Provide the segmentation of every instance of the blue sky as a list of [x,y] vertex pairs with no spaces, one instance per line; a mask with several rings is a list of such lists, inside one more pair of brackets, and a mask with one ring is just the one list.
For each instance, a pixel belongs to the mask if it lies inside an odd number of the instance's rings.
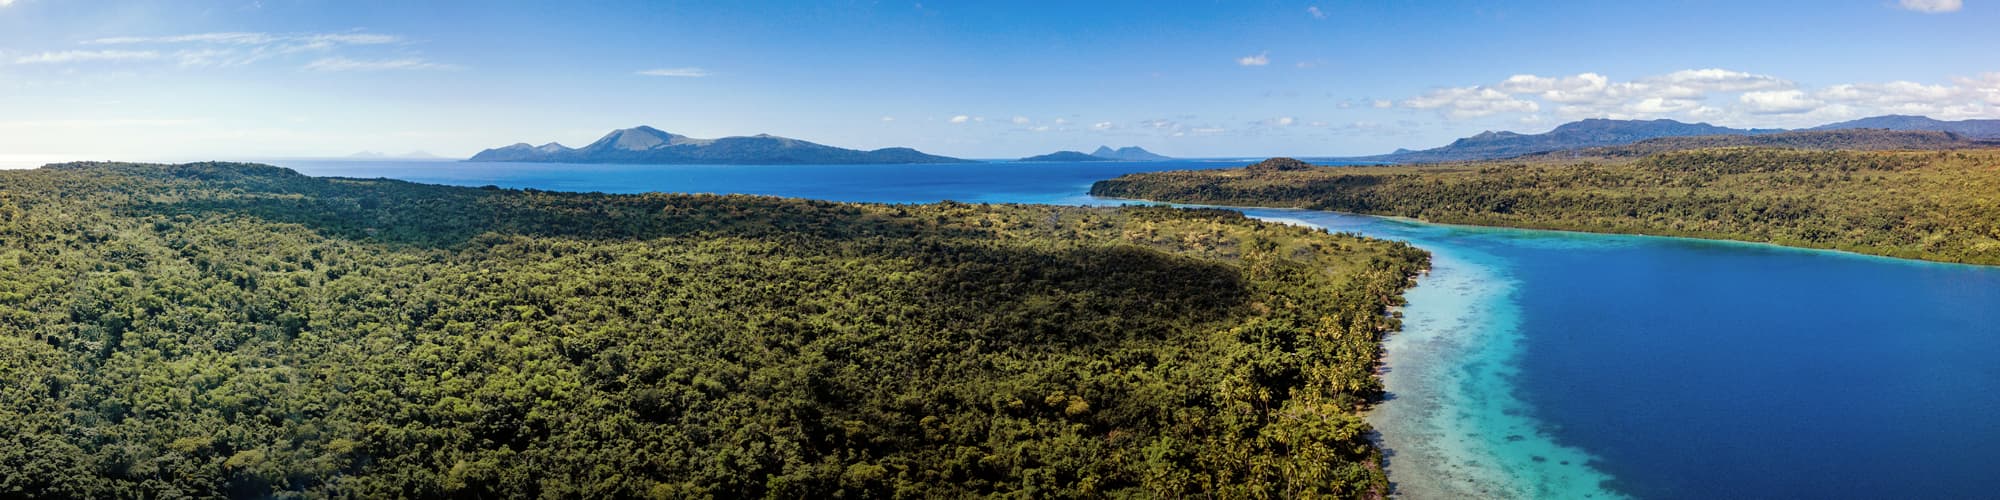
[[1347,155],[1436,146],[1486,129],[1538,132],[1581,117],[1669,118],[1744,127],[1795,127],[1892,112],[1950,118],[2000,118],[2000,9],[1978,0],[1883,0],[1612,2],[1384,1],[1189,2],[521,2],[0,0],[0,160],[89,158],[159,160],[343,155],[359,151],[428,151],[454,157],[513,142],[584,144],[613,128],[645,124],[696,137],[770,133],[855,148],[910,146],[938,154],[981,158],[1016,157],[1056,150],[1134,145],[1177,156]]

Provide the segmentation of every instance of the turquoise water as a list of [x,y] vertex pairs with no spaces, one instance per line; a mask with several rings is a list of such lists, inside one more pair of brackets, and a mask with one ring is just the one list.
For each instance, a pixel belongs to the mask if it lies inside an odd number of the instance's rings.
[[[1923,263],[1758,245],[1676,239],[1447,226],[1311,211],[1252,209],[1250,215],[1414,242],[1436,254],[1436,267],[1409,295],[1404,331],[1387,340],[1389,400],[1370,415],[1391,454],[1389,473],[1404,497],[1642,498],[1983,498],[2000,489],[2000,381],[2000,269]],[[914,202],[942,201],[1113,204],[1083,195],[1090,182],[1128,172],[1233,166],[1241,162],[1064,163],[870,166],[660,166],[493,164],[437,162],[279,161],[308,174],[573,191],[750,193],[853,201]]]

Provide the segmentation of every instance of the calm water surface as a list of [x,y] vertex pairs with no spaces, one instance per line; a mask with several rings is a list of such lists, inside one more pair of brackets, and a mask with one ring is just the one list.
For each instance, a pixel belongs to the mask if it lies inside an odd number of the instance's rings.
[[[1389,387],[1396,397],[1371,416],[1392,451],[1390,475],[1405,496],[1729,498],[1971,498],[2000,493],[2000,364],[2000,269],[1923,263],[1735,243],[1447,226],[1298,210],[1248,210],[1253,215],[1414,242],[1438,255],[1438,269],[1411,292],[1405,331],[1389,341]],[[761,194],[839,200],[907,203],[939,201],[1104,204],[1084,194],[1090,182],[1131,172],[1236,166],[1243,162],[1021,163],[873,166],[660,166],[296,160],[274,162],[312,175],[391,178],[442,184],[624,193],[655,191]]]

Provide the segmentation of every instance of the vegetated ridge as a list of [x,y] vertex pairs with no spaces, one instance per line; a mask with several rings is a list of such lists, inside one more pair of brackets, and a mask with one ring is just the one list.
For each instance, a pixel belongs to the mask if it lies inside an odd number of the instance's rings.
[[[1526,134],[1504,131],[1490,131],[1457,140],[1446,146],[1418,151],[1401,149],[1389,154],[1335,159],[1343,161],[1402,163],[1406,164],[1490,160],[1633,144],[1637,142],[1667,138],[1744,136],[1752,137],[1787,132],[1781,129],[1737,129],[1701,123],[1690,124],[1668,119],[1639,120],[1586,119],[1561,125],[1546,133]],[[1874,130],[1898,132],[1948,132],[1969,140],[2000,140],[2000,120],[1976,120],[1942,121],[1920,116],[1887,115],[1825,125],[1795,132],[1816,131],[1855,131]],[[1729,144],[1715,143],[1711,146],[1740,145],[1764,145],[1751,141]]]
[[1398,327],[1392,307],[1428,257],[1405,244],[1256,221],[1230,211],[961,204],[875,205],[745,196],[579,194],[312,177],[264,165],[79,163],[0,172],[0,492],[24,497],[448,497],[535,498],[1106,496],[1209,497],[1384,496],[1388,486],[1360,410],[1383,395],[1375,371],[1381,335]]
[[[1948,262],[2000,264],[2000,150],[1870,151],[1743,147],[1704,148],[1662,151],[1638,158],[1570,157],[1409,166],[1325,167],[1306,169],[1232,169],[1131,174],[1092,185],[1092,195],[1197,204],[1290,207],[1409,217],[1447,223],[1738,240]],[[1871,134],[1867,137],[1956,141],[1939,133]],[[1814,132],[1773,139],[1779,141],[1828,137]],[[1638,148],[1640,154],[1661,144]]]

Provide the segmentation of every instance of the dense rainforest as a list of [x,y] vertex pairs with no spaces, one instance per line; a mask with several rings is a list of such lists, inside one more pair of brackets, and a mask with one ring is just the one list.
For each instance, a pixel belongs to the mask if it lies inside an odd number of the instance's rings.
[[1445,223],[1728,239],[1949,262],[2000,264],[2000,150],[1886,151],[1823,151],[1754,147],[1725,147],[1662,152],[1635,159],[1585,158],[1557,161],[1504,161],[1410,166],[1304,167],[1282,162],[1232,169],[1134,174],[1094,184],[1092,195],[1198,204],[1291,207],[1410,217]]
[[1359,411],[1383,395],[1374,373],[1381,335],[1398,327],[1393,308],[1428,256],[1404,244],[1256,221],[1229,211],[962,204],[874,205],[744,196],[583,194],[309,177],[262,164],[81,164],[0,173],[0,497],[544,497],[548,498],[703,497],[1380,497],[1388,487]]

